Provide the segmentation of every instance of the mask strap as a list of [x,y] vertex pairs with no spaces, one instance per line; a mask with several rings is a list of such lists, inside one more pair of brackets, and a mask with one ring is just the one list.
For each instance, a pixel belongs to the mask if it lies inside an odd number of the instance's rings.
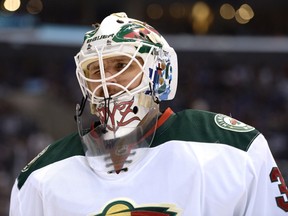
[[155,95],[155,92],[152,87],[151,82],[149,82],[149,86],[150,92],[154,102],[157,104],[161,103],[160,102],[159,98]]
[[80,105],[78,103],[76,106],[76,114],[74,115],[74,119],[76,122],[76,118],[81,116],[83,113],[86,103],[88,97],[86,96],[84,97],[82,97]]
[[82,97],[81,104],[76,104],[76,111],[74,117],[75,122],[76,120],[77,126],[77,127],[79,135],[81,138],[82,140],[83,134],[82,120],[81,116],[83,113],[87,99],[89,97],[85,96],[87,97]]

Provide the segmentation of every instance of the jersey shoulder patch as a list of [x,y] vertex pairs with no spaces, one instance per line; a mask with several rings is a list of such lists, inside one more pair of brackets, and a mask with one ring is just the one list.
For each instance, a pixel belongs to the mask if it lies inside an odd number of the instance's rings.
[[198,142],[202,142],[214,144],[218,144],[219,143],[228,145],[242,150],[247,151],[249,147],[255,138],[259,135],[259,131],[258,131],[253,127],[233,118],[226,115],[206,111],[189,109],[174,114],[162,125],[156,133],[155,139],[153,143],[152,147],[171,140],[193,141]]
[[85,155],[78,133],[74,133],[64,138],[63,138],[48,146],[43,150],[32,160],[22,169],[20,174],[18,177],[18,187],[20,190],[31,173],[50,164],[76,155]]
[[247,132],[255,130],[255,128],[240,121],[229,116],[222,114],[216,114],[214,118],[214,120],[217,125],[218,126],[223,129],[238,132]]

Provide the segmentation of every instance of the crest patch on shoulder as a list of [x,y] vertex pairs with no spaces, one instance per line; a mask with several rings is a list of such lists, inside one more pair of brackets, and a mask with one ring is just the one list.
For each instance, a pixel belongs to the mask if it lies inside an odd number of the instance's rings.
[[235,119],[226,115],[221,114],[217,114],[216,116],[215,114],[214,120],[217,125],[218,126],[223,129],[238,132],[248,132],[254,130],[255,128],[242,122]]

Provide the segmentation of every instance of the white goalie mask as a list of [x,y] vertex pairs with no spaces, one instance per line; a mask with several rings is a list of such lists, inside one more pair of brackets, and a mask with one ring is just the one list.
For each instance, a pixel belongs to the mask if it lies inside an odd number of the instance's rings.
[[[156,127],[159,111],[158,103],[163,100],[170,100],[174,98],[176,92],[178,71],[177,60],[177,56],[173,48],[171,48],[163,37],[151,26],[143,22],[134,19],[128,18],[125,13],[115,13],[105,18],[100,25],[96,26],[94,30],[90,31],[85,34],[83,45],[79,53],[75,57],[76,67],[76,75],[84,97],[89,101],[92,114],[94,114],[100,119],[100,125],[93,130],[98,136],[92,135],[91,131],[87,134],[79,127],[80,134],[85,145],[89,150],[91,155],[104,155],[107,153],[111,154],[111,149],[103,148],[103,142],[113,142],[112,148],[123,145],[123,141],[117,142],[123,138],[127,144],[127,137],[133,135],[133,144],[138,143],[132,148],[141,148],[149,146],[152,140],[153,135],[146,136],[145,134],[149,128]],[[102,143],[102,147],[91,143],[98,141],[100,136]],[[143,141],[143,136],[145,136],[145,145],[139,143],[139,139]],[[79,123],[79,110],[77,110],[78,121]]]

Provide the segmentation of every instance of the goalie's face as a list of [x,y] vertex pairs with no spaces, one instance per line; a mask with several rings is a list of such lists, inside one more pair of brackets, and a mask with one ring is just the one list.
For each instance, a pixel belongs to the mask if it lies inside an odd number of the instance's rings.
[[87,83],[89,88],[94,94],[94,96],[102,98],[107,98],[120,92],[126,89],[131,90],[135,88],[140,85],[143,76],[142,71],[143,60],[139,57],[134,59],[126,56],[117,56],[95,61],[87,65],[86,75],[89,81]]

